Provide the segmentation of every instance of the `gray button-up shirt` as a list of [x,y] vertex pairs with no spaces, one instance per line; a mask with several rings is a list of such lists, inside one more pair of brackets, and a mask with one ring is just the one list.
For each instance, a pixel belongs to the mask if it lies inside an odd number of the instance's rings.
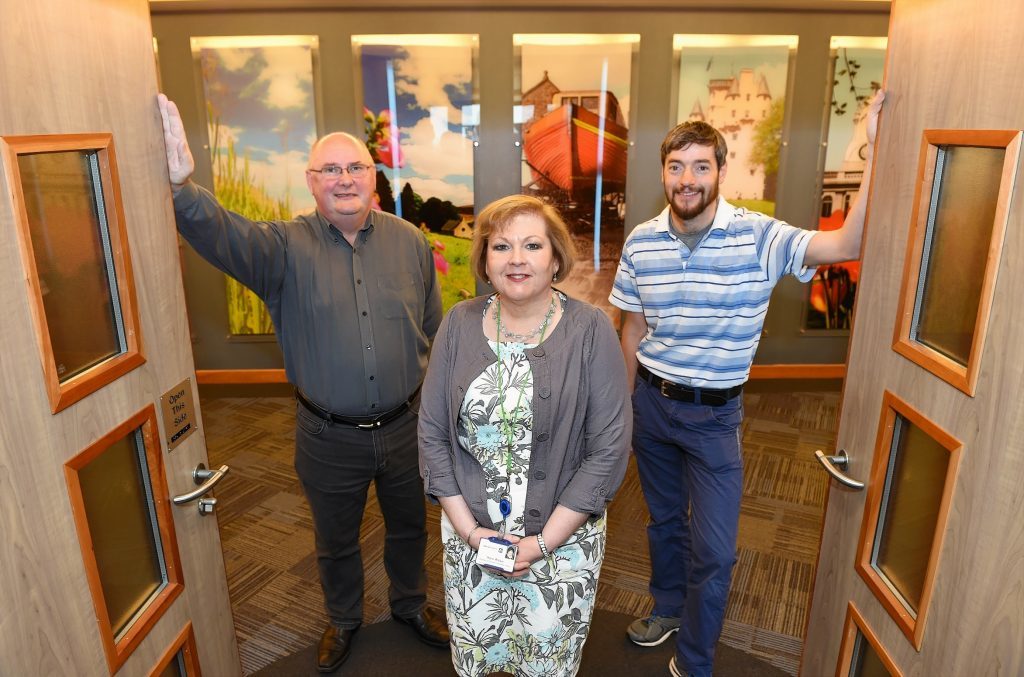
[[333,225],[314,212],[288,221],[255,222],[222,208],[209,192],[189,182],[174,198],[178,230],[202,257],[255,292],[267,305],[282,349],[287,377],[311,400],[328,411],[349,416],[375,415],[398,406],[412,395],[422,381],[432,340],[441,321],[442,307],[431,250],[425,236],[411,224],[388,213],[372,211],[352,246]]

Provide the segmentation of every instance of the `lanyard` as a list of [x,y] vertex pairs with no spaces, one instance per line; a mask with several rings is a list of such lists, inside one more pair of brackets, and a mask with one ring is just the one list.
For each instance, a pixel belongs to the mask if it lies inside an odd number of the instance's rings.
[[[498,392],[499,415],[501,422],[501,431],[505,439],[505,489],[499,501],[499,510],[502,517],[501,534],[506,532],[507,520],[511,513],[510,484],[513,462],[513,435],[512,422],[505,408],[505,400],[506,390],[502,386],[502,378],[503,364],[501,360],[501,340],[502,332],[500,295],[495,301],[495,308],[498,368],[497,380]],[[544,319],[538,340],[538,344],[543,342],[546,331],[555,309],[555,301],[552,295],[550,308]],[[519,410],[525,388],[519,388],[516,404],[512,411],[513,415]]]

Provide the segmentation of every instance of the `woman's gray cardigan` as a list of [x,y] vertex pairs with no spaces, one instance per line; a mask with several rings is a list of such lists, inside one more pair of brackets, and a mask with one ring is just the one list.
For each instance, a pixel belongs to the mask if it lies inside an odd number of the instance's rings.
[[[539,533],[557,504],[581,513],[601,515],[621,483],[627,464],[633,417],[626,384],[625,366],[616,334],[604,312],[570,297],[559,324],[539,346],[526,350],[533,374],[533,433],[525,516],[525,536]],[[432,499],[462,494],[479,524],[496,528],[487,513],[484,477],[480,462],[458,444],[457,425],[460,409],[471,382],[497,359],[481,329],[486,297],[479,297],[456,304],[444,319],[435,338],[422,391],[419,415],[419,459],[426,495]]]

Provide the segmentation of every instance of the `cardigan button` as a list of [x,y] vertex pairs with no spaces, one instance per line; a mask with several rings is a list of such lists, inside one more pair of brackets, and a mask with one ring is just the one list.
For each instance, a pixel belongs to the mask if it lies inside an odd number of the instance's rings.
[[549,439],[549,434],[545,432],[544,432],[537,434],[537,440],[541,442],[543,442]]
[[540,512],[539,510],[535,509],[530,509],[529,514],[533,517],[539,517],[541,513]]
[[541,480],[545,479],[546,475],[543,471],[536,471],[534,475],[534,479]]
[[536,347],[532,352],[534,356],[539,358],[545,356],[545,350],[540,347]]
[[550,397],[551,392],[549,386],[541,386],[538,390],[538,396],[545,399]]

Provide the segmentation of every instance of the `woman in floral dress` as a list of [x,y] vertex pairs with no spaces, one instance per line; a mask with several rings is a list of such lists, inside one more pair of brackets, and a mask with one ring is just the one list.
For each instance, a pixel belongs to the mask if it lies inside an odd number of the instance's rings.
[[[530,196],[510,196],[489,205],[478,217],[472,252],[476,273],[495,288],[495,294],[459,303],[444,320],[436,338],[424,386],[420,410],[420,459],[427,495],[441,503],[446,603],[455,672],[468,677],[502,671],[516,675],[574,675],[578,670],[593,608],[606,539],[605,508],[623,479],[632,424],[624,364],[615,332],[604,313],[553,288],[551,283],[568,274],[573,264],[572,240],[555,210]],[[513,570],[507,574],[480,567],[476,561],[480,541],[497,535],[519,546]]]

